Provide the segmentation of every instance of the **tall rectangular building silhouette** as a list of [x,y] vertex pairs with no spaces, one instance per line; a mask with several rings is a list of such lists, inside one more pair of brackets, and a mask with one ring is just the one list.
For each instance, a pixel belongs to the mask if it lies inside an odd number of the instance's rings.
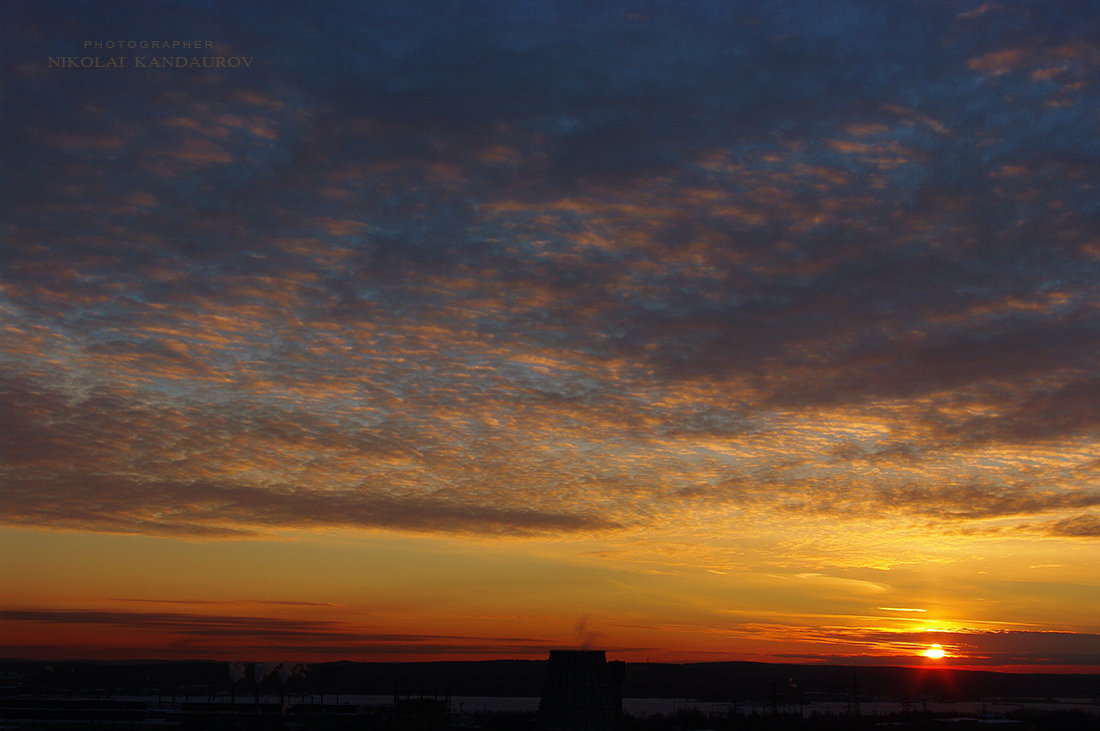
[[613,731],[618,728],[622,712],[622,684],[625,673],[625,662],[607,662],[604,650],[551,650],[547,664],[543,690],[539,706],[539,728],[545,731]]

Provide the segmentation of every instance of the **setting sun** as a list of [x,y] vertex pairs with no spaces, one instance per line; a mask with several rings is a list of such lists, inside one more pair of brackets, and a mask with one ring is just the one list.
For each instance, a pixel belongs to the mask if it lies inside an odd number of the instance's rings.
[[942,659],[946,654],[943,648],[938,644],[933,644],[921,654],[925,657],[932,659]]

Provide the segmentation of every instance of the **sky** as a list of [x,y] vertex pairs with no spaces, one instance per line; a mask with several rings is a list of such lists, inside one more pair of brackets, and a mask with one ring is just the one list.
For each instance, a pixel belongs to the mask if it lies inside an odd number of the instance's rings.
[[741,660],[1100,672],[1100,6],[1089,2],[930,0],[735,2],[282,2],[9,0],[0,5],[3,81],[0,300],[0,656],[49,659],[390,660],[545,658],[550,648],[595,647],[627,662]]

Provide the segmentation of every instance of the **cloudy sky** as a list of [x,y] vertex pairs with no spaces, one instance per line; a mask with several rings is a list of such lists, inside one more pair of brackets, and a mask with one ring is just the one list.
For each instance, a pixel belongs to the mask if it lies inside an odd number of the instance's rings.
[[3,6],[3,242],[0,257],[0,508],[0,655],[28,657],[197,657],[239,660],[544,657],[549,648],[589,644],[621,659],[913,663],[934,642],[959,666],[1100,668],[1100,49],[1096,4],[959,0],[724,2],[282,2],[9,0]]

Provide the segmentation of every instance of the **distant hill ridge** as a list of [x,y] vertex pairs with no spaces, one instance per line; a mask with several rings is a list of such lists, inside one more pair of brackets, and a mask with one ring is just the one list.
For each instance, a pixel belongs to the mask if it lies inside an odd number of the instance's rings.
[[[288,677],[251,663],[237,664],[235,676],[229,663],[204,661],[182,662],[136,661],[132,662],[50,661],[0,660],[1,690],[10,693],[27,688],[143,693],[191,688],[198,692],[224,692],[234,686],[238,693],[254,693],[260,673],[262,692],[373,694],[539,697],[542,689],[545,660],[442,661],[438,662],[334,662],[306,664],[302,673]],[[938,669],[721,662],[680,664],[658,663],[627,663],[622,695],[629,698],[678,698],[723,701],[762,697],[766,695],[817,694],[896,698],[958,700],[996,697],[1029,698],[1100,698],[1100,675],[1024,674]]]

